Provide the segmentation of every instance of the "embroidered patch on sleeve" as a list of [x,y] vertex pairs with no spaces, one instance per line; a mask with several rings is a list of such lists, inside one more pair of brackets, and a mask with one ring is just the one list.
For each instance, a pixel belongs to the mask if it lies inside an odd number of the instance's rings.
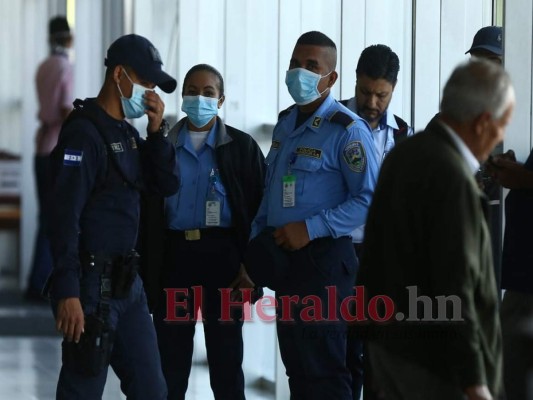
[[344,160],[347,164],[350,169],[355,172],[360,173],[364,172],[366,167],[366,157],[365,150],[363,144],[359,141],[352,141],[346,145],[343,151],[343,156]]
[[83,153],[83,151],[69,149],[65,149],[64,154],[64,160],[63,164],[67,166],[80,166],[82,161]]

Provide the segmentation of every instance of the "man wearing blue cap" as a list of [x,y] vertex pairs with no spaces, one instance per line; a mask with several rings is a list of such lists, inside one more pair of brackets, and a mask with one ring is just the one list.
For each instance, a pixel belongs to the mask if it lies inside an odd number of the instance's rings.
[[[53,204],[51,215],[50,239],[54,265],[46,290],[51,299],[57,328],[63,335],[63,363],[57,389],[57,399],[94,399],[101,398],[110,364],[121,381],[121,388],[128,398],[151,399],[166,399],[167,391],[161,368],[154,328],[148,310],[143,285],[137,273],[137,254],[132,250],[136,244],[139,219],[139,192],[143,190],[167,196],[176,192],[179,186],[174,149],[166,139],[166,125],[163,119],[164,103],[154,89],[156,85],[168,94],[176,89],[176,81],[162,70],[161,58],[156,48],[144,37],[131,34],[119,38],[109,47],[105,64],[107,68],[104,83],[97,97],[74,101],[75,108],[62,128],[57,146],[52,154]],[[124,119],[148,116],[147,139],[141,139],[138,131]]]
[[[502,196],[502,191],[501,187],[490,175],[488,171],[490,167],[489,163],[484,163],[476,175],[476,179],[480,187],[489,199],[489,226],[491,234],[492,248],[497,287],[500,288],[501,284],[502,228],[501,208]],[[485,59],[500,65],[503,65],[503,29],[499,26],[487,26],[478,30],[474,37],[473,42],[470,48],[465,54],[469,54],[473,57]],[[495,148],[492,154],[498,154],[503,152],[503,143],[499,143]]]
[[472,56],[480,58],[485,58],[500,64],[503,64],[503,34],[502,27],[496,26],[488,26],[482,28],[475,34],[471,48],[464,54],[470,53]]

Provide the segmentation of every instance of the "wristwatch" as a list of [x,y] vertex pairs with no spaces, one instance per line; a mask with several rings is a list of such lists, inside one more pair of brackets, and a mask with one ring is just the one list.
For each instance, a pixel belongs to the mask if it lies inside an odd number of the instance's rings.
[[165,138],[168,137],[170,127],[168,121],[164,119],[162,119],[161,124],[158,130],[158,132],[161,136]]
[[164,138],[168,137],[168,135],[170,127],[168,121],[167,121],[164,119],[162,119],[161,123],[157,131],[153,132],[148,132],[147,131],[148,135],[159,135]]

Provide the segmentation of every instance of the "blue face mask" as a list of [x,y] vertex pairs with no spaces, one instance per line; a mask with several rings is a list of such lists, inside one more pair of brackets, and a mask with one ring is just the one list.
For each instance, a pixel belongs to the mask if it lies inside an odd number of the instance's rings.
[[287,71],[285,82],[288,88],[289,93],[297,105],[306,105],[318,99],[328,88],[321,92],[318,91],[318,85],[321,79],[329,75],[333,71],[323,76],[315,73],[303,68],[294,68]]
[[190,121],[195,127],[200,128],[208,124],[214,116],[218,115],[218,105],[219,99],[210,97],[206,97],[199,95],[195,96],[183,96],[181,110],[186,113]]
[[131,98],[124,97],[119,85],[117,84],[118,89],[120,93],[122,106],[125,117],[132,119],[141,117],[145,114],[145,110],[144,95],[146,90],[152,90],[141,85],[134,83],[128,75],[124,69],[123,72],[133,85]]

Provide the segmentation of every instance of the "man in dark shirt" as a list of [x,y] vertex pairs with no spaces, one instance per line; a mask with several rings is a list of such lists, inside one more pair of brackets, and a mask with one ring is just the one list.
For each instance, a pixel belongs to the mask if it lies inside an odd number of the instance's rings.
[[[161,369],[155,334],[141,281],[136,272],[136,255],[132,250],[136,243],[139,218],[139,190],[155,191],[166,196],[177,191],[179,183],[175,168],[175,155],[173,147],[165,138],[164,103],[154,89],[156,85],[168,94],[176,88],[176,81],[161,70],[162,62],[157,50],[146,38],[136,35],[127,35],[116,40],[107,51],[105,81],[97,97],[75,102],[75,109],[63,126],[57,146],[52,154],[53,202],[51,217],[50,237],[54,266],[48,285],[58,330],[63,334],[63,363],[57,389],[57,399],[101,399],[109,363],[120,379],[122,389],[128,398],[166,399],[167,391]],[[124,119],[144,116],[148,117],[147,140],[140,139],[138,131]]]

